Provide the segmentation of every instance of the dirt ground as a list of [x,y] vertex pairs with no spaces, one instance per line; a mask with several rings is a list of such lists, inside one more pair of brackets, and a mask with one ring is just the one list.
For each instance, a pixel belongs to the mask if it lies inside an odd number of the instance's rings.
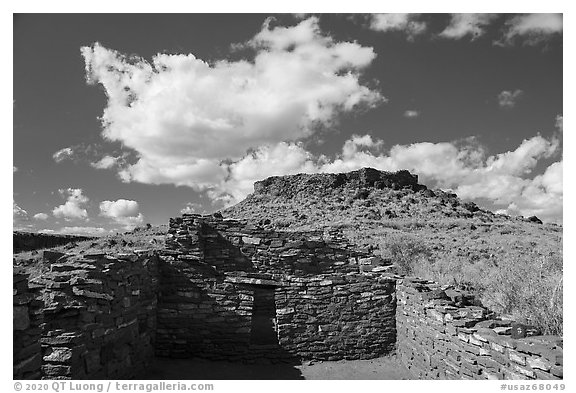
[[167,380],[175,379],[184,380],[284,380],[292,379],[319,380],[391,380],[411,379],[410,374],[395,356],[387,356],[375,359],[364,360],[321,362],[305,362],[305,364],[275,364],[259,362],[254,364],[235,363],[224,361],[212,361],[201,359],[175,359],[157,358],[151,370],[146,375],[146,379]]

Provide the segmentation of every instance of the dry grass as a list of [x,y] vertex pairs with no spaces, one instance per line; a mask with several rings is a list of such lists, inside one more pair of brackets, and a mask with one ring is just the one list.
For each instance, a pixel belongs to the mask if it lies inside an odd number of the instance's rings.
[[489,260],[485,259],[474,261],[467,257],[438,258],[426,244],[413,235],[398,233],[384,239],[380,246],[381,254],[387,253],[403,274],[413,275],[476,292],[483,303],[489,308],[497,312],[511,315],[516,321],[525,323],[538,327],[546,334],[563,334],[563,278],[562,259],[556,255],[542,256],[538,258],[528,258],[518,255]]

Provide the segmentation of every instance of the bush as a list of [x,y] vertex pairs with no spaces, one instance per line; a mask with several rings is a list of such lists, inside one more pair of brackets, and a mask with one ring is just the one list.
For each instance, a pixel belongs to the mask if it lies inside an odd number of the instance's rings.
[[383,242],[379,244],[381,254],[390,257],[392,262],[397,265],[399,274],[412,275],[415,271],[418,265],[429,263],[432,253],[430,249],[417,237],[401,233],[399,234],[388,234]]
[[536,326],[546,334],[563,334],[563,282],[562,261],[556,257],[542,257],[535,263],[531,260],[526,260],[518,258],[512,258],[500,261],[498,266],[487,279],[485,296],[487,301],[494,304],[500,311],[511,314],[517,321]]
[[462,289],[474,292],[479,300],[487,307],[500,314],[509,314],[518,322],[536,326],[545,334],[563,335],[563,272],[561,256],[545,256],[538,258],[506,257],[496,260],[481,259],[473,262],[470,256],[457,256],[449,254],[434,260],[432,251],[417,237],[402,233],[387,234],[385,239],[379,244],[381,254],[389,256],[397,266],[400,274],[417,276],[444,284],[449,284]]

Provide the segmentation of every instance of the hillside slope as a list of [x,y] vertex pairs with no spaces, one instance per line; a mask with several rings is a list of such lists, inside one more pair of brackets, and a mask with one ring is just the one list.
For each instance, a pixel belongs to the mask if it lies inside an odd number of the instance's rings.
[[256,222],[263,226],[286,231],[328,228],[340,228],[350,240],[394,261],[402,272],[453,284],[480,293],[485,304],[500,312],[510,313],[516,318],[542,327],[545,331],[557,333],[562,330],[562,227],[554,224],[542,224],[537,218],[509,217],[481,209],[473,203],[461,201],[455,194],[439,190],[431,190],[418,183],[418,178],[407,171],[392,173],[365,168],[356,171],[339,174],[302,174],[269,178],[255,183],[254,190],[244,201],[223,211],[224,217]]

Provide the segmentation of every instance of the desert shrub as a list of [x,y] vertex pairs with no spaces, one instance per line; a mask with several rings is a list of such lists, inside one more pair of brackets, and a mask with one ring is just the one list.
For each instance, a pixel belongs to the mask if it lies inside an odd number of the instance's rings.
[[367,199],[369,197],[370,193],[370,191],[366,189],[361,189],[360,191],[359,189],[353,197],[353,199],[358,200],[358,199],[363,200]]
[[485,276],[485,272],[490,269],[484,262],[478,263],[473,263],[466,257],[461,257],[451,254],[435,259],[431,258],[427,259],[426,263],[421,263],[415,268],[413,273],[417,276],[435,281],[440,283],[453,285],[457,288],[482,294],[485,289],[484,284],[480,279]]
[[291,226],[294,222],[294,220],[287,218],[278,218],[274,220],[274,223],[277,228],[287,228]]
[[382,227],[385,228],[389,228],[397,230],[399,230],[403,227],[397,222],[391,221],[382,221],[378,224]]
[[406,229],[420,229],[426,227],[426,223],[417,219],[407,219],[409,220],[404,220],[401,225]]
[[410,275],[414,273],[418,265],[429,263],[432,253],[430,249],[418,237],[402,233],[393,233],[387,235],[383,242],[379,244],[380,254],[389,256],[392,262],[397,265],[400,274]]
[[546,334],[563,334],[563,317],[562,313],[563,305],[563,283],[562,260],[556,256],[544,256],[537,260],[518,258],[508,258],[499,262],[498,266],[486,280],[485,299],[500,311],[511,314],[516,320],[539,327]]

